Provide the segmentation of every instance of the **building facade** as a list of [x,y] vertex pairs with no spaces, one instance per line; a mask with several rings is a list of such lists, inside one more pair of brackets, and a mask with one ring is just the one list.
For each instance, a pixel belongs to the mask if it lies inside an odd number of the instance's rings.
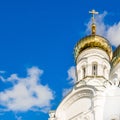
[[90,13],[94,14],[93,15],[92,20],[91,31],[91,35],[87,36],[86,36],[78,41],[74,49],[74,56],[76,63],[76,78],[77,76],[76,82],[71,91],[62,101],[58,107],[55,111],[50,111],[49,116],[49,120],[120,120],[120,47],[119,45],[113,53],[111,46],[112,47],[107,39],[101,36],[97,35],[96,34],[96,26],[94,20],[94,16],[97,12],[96,13],[93,9]]

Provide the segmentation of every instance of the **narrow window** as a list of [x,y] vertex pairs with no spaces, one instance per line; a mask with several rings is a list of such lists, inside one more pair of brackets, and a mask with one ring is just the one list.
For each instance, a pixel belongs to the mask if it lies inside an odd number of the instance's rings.
[[97,63],[93,63],[92,68],[92,74],[93,76],[97,76]]
[[83,78],[85,78],[86,70],[84,65],[82,68]]

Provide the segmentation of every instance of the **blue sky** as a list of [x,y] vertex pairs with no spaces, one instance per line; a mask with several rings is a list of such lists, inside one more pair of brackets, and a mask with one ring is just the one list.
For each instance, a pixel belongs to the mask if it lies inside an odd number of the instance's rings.
[[[82,37],[88,34],[90,30],[87,28],[91,15],[87,14],[89,10],[93,9],[97,10],[100,14],[97,18],[97,23],[99,27],[98,33],[108,38],[113,45],[116,46],[120,43],[119,41],[120,17],[120,0],[113,1],[107,0],[103,1],[99,0],[83,0],[85,1],[79,0],[74,1],[72,0],[62,0],[58,1],[54,0],[48,1],[50,0],[39,0],[29,1],[25,0],[13,1],[6,0],[4,1],[0,1],[0,120],[47,120],[48,116],[47,111],[50,109],[56,109],[63,97],[63,92],[68,91],[73,85],[72,79],[74,79],[74,68],[75,64],[73,54],[73,49],[77,41]],[[117,34],[112,36],[111,32]]]

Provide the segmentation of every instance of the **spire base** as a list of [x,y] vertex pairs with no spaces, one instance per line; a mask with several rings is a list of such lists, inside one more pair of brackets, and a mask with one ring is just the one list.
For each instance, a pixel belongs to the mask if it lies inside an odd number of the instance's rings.
[[91,31],[92,29],[91,33],[92,31],[92,35],[96,35],[96,25],[93,23],[91,27]]

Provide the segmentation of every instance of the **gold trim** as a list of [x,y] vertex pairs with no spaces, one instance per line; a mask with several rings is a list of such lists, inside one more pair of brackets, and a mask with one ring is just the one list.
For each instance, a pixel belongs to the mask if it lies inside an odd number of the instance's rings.
[[112,65],[115,66],[120,62],[120,57],[117,58],[116,56],[112,61]]
[[117,65],[120,61],[120,44],[116,49],[113,54],[112,64],[113,66]]

